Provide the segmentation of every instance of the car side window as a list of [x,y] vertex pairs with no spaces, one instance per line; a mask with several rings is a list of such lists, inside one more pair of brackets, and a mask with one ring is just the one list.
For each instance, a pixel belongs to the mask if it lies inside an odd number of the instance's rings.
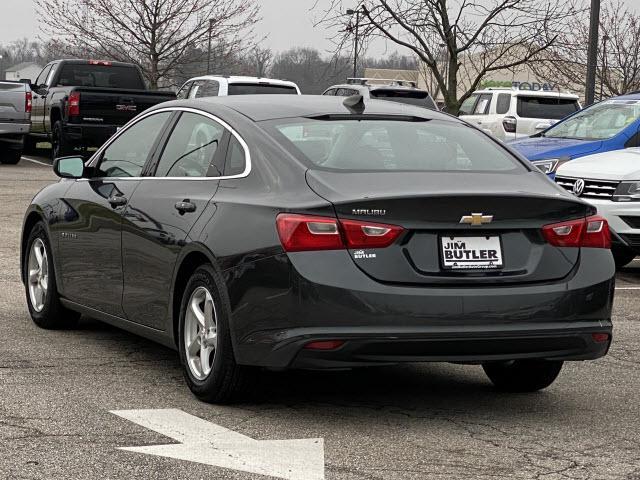
[[38,76],[35,82],[35,85],[38,86],[44,84],[51,70],[53,65],[50,64],[45,67]]
[[479,98],[478,102],[475,107],[473,114],[476,115],[483,115],[488,114],[492,96],[492,94],[482,94]]
[[500,93],[497,97],[496,114],[505,114],[509,112],[511,101],[511,94],[507,93]]
[[179,91],[178,91],[176,95],[178,100],[187,99],[188,97],[189,91],[193,83],[194,82],[190,81],[185,83]]
[[322,95],[333,96],[336,94],[336,89],[329,89]]
[[246,158],[244,149],[236,137],[232,135],[231,136],[227,152],[227,156],[225,164],[224,175],[227,176],[233,176],[242,174],[246,168]]
[[210,97],[218,96],[219,92],[219,82],[212,80],[202,81],[196,82],[196,89],[194,95],[192,95],[192,98]]
[[153,152],[155,142],[173,112],[162,112],[147,117],[130,127],[114,140],[104,151],[98,167],[98,176],[105,177],[140,177],[147,161]]
[[209,118],[202,115],[186,112],[181,115],[170,136],[158,163],[155,177],[192,177],[221,176],[222,172],[213,164],[214,157],[219,147],[225,130],[223,126]]
[[478,99],[479,95],[474,94],[464,100],[459,110],[459,115],[469,115],[473,114],[473,112],[476,102]]

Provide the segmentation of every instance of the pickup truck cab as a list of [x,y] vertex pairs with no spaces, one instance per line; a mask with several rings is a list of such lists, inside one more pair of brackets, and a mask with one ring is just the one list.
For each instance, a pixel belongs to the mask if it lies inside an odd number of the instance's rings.
[[20,82],[4,81],[0,81],[0,163],[7,164],[16,164],[20,161],[23,149],[24,137],[29,133],[30,127],[30,119],[32,104],[32,94],[28,84]]
[[33,94],[33,106],[31,120],[31,133],[27,142],[27,148],[33,148],[37,142],[48,141],[52,144],[52,158],[71,155],[76,148],[84,151],[88,148],[99,147],[121,127],[138,114],[155,105],[175,98],[174,92],[148,91],[141,72],[135,65],[126,63],[90,60],[56,60],[44,67],[32,86]]

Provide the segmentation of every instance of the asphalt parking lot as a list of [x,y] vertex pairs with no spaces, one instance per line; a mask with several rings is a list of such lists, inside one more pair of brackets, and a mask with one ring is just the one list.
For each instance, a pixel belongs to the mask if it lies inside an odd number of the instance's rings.
[[[166,416],[181,417],[179,410],[221,427],[221,437],[231,431],[259,441],[313,439],[315,447],[324,447],[324,476],[314,467],[294,478],[359,479],[629,479],[640,480],[640,260],[619,273],[614,313],[614,344],[608,356],[595,362],[566,364],[561,376],[548,390],[534,394],[496,394],[479,366],[435,364],[379,368],[348,372],[320,373],[315,372],[265,373],[256,402],[223,407],[204,404],[193,398],[183,381],[177,356],[173,351],[85,317],[73,331],[43,331],[35,327],[29,318],[19,274],[19,242],[22,214],[34,193],[55,179],[45,158],[32,158],[16,166],[0,165],[0,333],[0,479],[182,479],[260,479],[269,477],[180,459],[120,449],[170,444],[199,435],[199,431],[181,430],[168,437],[169,427],[152,422],[153,430],[110,412],[126,410],[172,409]],[[283,478],[293,478],[291,458],[302,456],[299,444],[291,443],[291,453],[267,459]],[[237,455],[207,449],[198,443],[190,453],[193,459]],[[193,428],[206,431],[208,423],[193,421]]]

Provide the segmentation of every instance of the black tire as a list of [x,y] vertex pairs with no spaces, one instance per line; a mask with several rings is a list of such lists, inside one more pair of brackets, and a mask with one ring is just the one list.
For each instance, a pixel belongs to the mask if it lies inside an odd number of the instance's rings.
[[[52,253],[49,240],[43,222],[38,222],[32,229],[28,236],[23,267],[27,305],[32,319],[37,326],[46,329],[56,329],[71,328],[75,326],[80,318],[80,314],[64,307],[60,302],[60,297],[58,293]],[[48,285],[43,307],[39,312],[33,304],[30,295],[29,263],[30,253],[33,245],[38,239],[43,243],[47,253],[46,257],[48,269],[47,281]]]
[[506,362],[491,362],[483,364],[483,368],[485,372],[494,385],[499,390],[509,392],[534,392],[545,388],[551,385],[558,376],[563,365],[563,361],[552,361],[533,359],[528,359],[524,360],[517,360]]
[[38,139],[29,135],[27,135],[24,139],[24,152],[28,154],[32,154],[37,152],[37,147]]
[[[249,394],[251,385],[256,370],[250,367],[241,366],[236,363],[232,345],[229,323],[231,309],[224,282],[220,274],[211,265],[203,265],[194,272],[188,282],[184,292],[180,309],[178,342],[180,359],[187,384],[194,395],[201,400],[210,403],[228,403],[241,400]],[[193,294],[202,287],[209,292],[214,302],[217,332],[217,343],[213,357],[210,374],[202,379],[197,378],[189,364],[185,342],[185,326],[189,304]]]
[[52,146],[51,151],[52,160],[55,160],[56,158],[68,156],[73,155],[74,151],[72,146],[68,142],[64,134],[63,128],[62,121],[59,120],[54,123],[52,130],[51,143]]
[[616,269],[620,269],[630,263],[637,256],[636,253],[631,250],[624,248],[613,248],[612,251],[616,267]]
[[22,150],[11,149],[4,147],[0,147],[0,163],[5,164],[11,165],[15,165],[19,163],[21,159],[22,154]]

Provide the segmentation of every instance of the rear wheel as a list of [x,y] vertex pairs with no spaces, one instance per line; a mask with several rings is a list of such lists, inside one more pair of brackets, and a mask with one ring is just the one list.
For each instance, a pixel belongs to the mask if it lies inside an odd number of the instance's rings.
[[52,131],[52,139],[51,137],[52,151],[51,149],[52,160],[61,157],[68,156],[73,154],[73,148],[68,143],[63,130],[62,121],[58,120],[54,124]]
[[34,153],[37,151],[37,147],[38,139],[29,135],[27,135],[24,139],[24,152],[29,153]]
[[18,149],[19,150],[8,148],[4,145],[0,145],[0,163],[5,164],[15,165],[20,161],[22,154],[22,150]]
[[247,391],[254,370],[247,367],[237,365],[232,348],[229,324],[230,308],[223,281],[219,273],[209,265],[199,267],[190,278],[183,296],[180,313],[179,340],[179,352],[185,378],[190,390],[201,400],[212,403],[224,403],[237,400]]
[[496,388],[503,391],[514,392],[534,392],[545,388],[552,384],[560,373],[563,363],[562,361],[552,361],[532,359],[501,362],[491,362],[483,364],[483,369]]
[[27,246],[23,269],[25,280],[26,294],[29,311],[33,320],[39,327],[47,329],[55,329],[71,327],[75,325],[80,317],[78,313],[69,310],[62,306],[57,288],[53,259],[49,241],[43,223],[39,221],[30,232],[27,242]]
[[618,269],[623,267],[630,263],[636,256],[636,253],[631,250],[624,248],[616,248],[611,250],[614,258],[615,264]]

